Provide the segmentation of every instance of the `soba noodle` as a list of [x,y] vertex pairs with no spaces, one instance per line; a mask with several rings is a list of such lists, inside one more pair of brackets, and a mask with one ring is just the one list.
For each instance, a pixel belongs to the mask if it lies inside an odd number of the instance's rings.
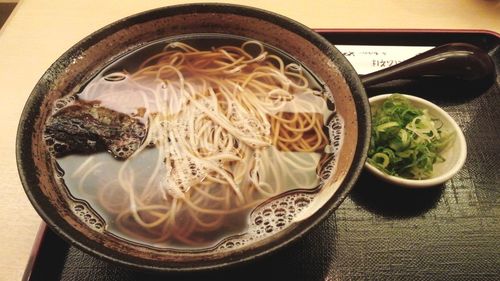
[[[247,224],[238,214],[246,214],[263,201],[293,188],[313,188],[318,185],[317,170],[320,156],[328,142],[324,129],[324,119],[332,112],[327,109],[324,95],[312,86],[302,67],[295,63],[285,63],[279,56],[269,53],[258,41],[246,41],[240,47],[224,46],[202,51],[181,42],[170,43],[162,51],[144,60],[135,72],[115,71],[92,81],[77,98],[88,101],[99,101],[100,105],[141,119],[147,125],[148,133],[142,145],[127,160],[119,162],[116,174],[96,183],[88,179],[107,165],[92,155],[72,172],[71,176],[78,179],[79,193],[94,197],[105,212],[112,214],[114,227],[128,236],[143,241],[191,246],[214,244],[206,234],[216,232],[221,228],[234,229],[233,225]],[[149,169],[135,163],[145,154],[151,155],[148,159],[154,163]],[[89,188],[95,188],[97,195],[90,192]]]

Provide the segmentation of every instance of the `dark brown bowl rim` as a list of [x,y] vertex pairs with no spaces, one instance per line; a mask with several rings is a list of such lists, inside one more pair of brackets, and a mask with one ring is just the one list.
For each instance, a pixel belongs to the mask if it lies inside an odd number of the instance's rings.
[[[365,91],[357,74],[352,66],[347,60],[331,43],[309,28],[295,21],[272,12],[252,7],[230,4],[205,3],[168,6],[147,11],[124,18],[108,25],[87,36],[68,50],[55,61],[43,75],[37,83],[30,95],[22,112],[17,132],[16,143],[16,156],[19,175],[26,194],[37,212],[49,226],[55,232],[64,239],[84,251],[100,258],[133,268],[166,272],[183,271],[195,271],[221,268],[250,261],[255,258],[264,256],[295,241],[334,212],[350,192],[363,168],[367,153],[369,142],[371,126],[369,103]],[[38,180],[35,171],[37,170],[31,154],[32,141],[30,130],[33,126],[33,121],[39,113],[40,107],[45,92],[50,87],[50,83],[68,64],[70,60],[97,42],[109,35],[131,25],[148,21],[154,19],[193,12],[200,13],[229,13],[248,16],[272,22],[281,27],[293,32],[310,41],[323,51],[340,70],[344,77],[351,91],[357,113],[358,129],[358,137],[354,155],[353,162],[337,192],[299,228],[294,234],[268,244],[264,250],[257,252],[247,252],[242,259],[224,261],[217,263],[196,266],[180,267],[163,264],[144,264],[125,255],[97,250],[104,247],[88,240],[64,221],[50,205],[40,190],[34,187],[38,186]]]

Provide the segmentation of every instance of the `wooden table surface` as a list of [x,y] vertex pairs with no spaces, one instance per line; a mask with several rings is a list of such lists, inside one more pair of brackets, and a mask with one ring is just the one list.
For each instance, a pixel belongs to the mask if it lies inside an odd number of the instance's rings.
[[[15,138],[19,118],[26,100],[33,87],[44,72],[62,53],[85,36],[102,27],[125,16],[161,6],[183,3],[188,1],[158,1],[154,0],[126,1],[76,0],[72,1],[58,0],[45,1],[37,0],[21,0],[0,32],[0,156],[0,181],[1,185],[0,208],[0,239],[1,243],[0,262],[0,281],[20,280],[28,260],[41,219],[36,213],[25,195],[18,176],[15,155]],[[500,32],[500,1],[496,0],[378,0],[356,0],[344,1],[340,0],[302,1],[255,0],[251,1],[221,1],[255,6],[282,14],[298,21],[312,28],[350,28],[405,29],[462,29],[485,30]],[[214,1],[190,1],[194,2],[216,2]]]

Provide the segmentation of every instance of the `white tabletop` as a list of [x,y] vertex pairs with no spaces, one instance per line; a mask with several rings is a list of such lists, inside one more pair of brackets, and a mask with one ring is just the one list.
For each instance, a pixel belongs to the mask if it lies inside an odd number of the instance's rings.
[[[0,179],[2,195],[0,197],[0,240],[2,244],[0,255],[0,281],[20,280],[27,262],[41,220],[30,204],[22,188],[17,172],[15,154],[15,138],[19,117],[27,97],[42,74],[62,53],[85,36],[102,27],[125,16],[161,6],[183,3],[188,1],[172,1],[143,0],[139,1],[65,0],[21,0],[5,25],[0,31],[0,154]],[[381,0],[377,1],[367,0],[323,0],[313,1],[309,0],[297,1],[260,0],[242,1],[221,1],[255,6],[282,14],[313,28],[372,28],[395,29],[463,29],[486,30],[500,32],[500,2],[495,0]]]

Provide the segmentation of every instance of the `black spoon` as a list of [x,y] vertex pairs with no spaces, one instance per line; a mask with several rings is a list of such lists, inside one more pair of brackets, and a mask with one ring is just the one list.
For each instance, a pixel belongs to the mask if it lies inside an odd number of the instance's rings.
[[361,80],[366,89],[390,81],[402,79],[416,79],[429,78],[433,79],[437,78],[462,84],[469,88],[474,88],[487,89],[496,81],[496,72],[495,65],[491,57],[483,50],[473,45],[464,43],[450,43],[432,49],[393,66],[365,75],[360,75]]

